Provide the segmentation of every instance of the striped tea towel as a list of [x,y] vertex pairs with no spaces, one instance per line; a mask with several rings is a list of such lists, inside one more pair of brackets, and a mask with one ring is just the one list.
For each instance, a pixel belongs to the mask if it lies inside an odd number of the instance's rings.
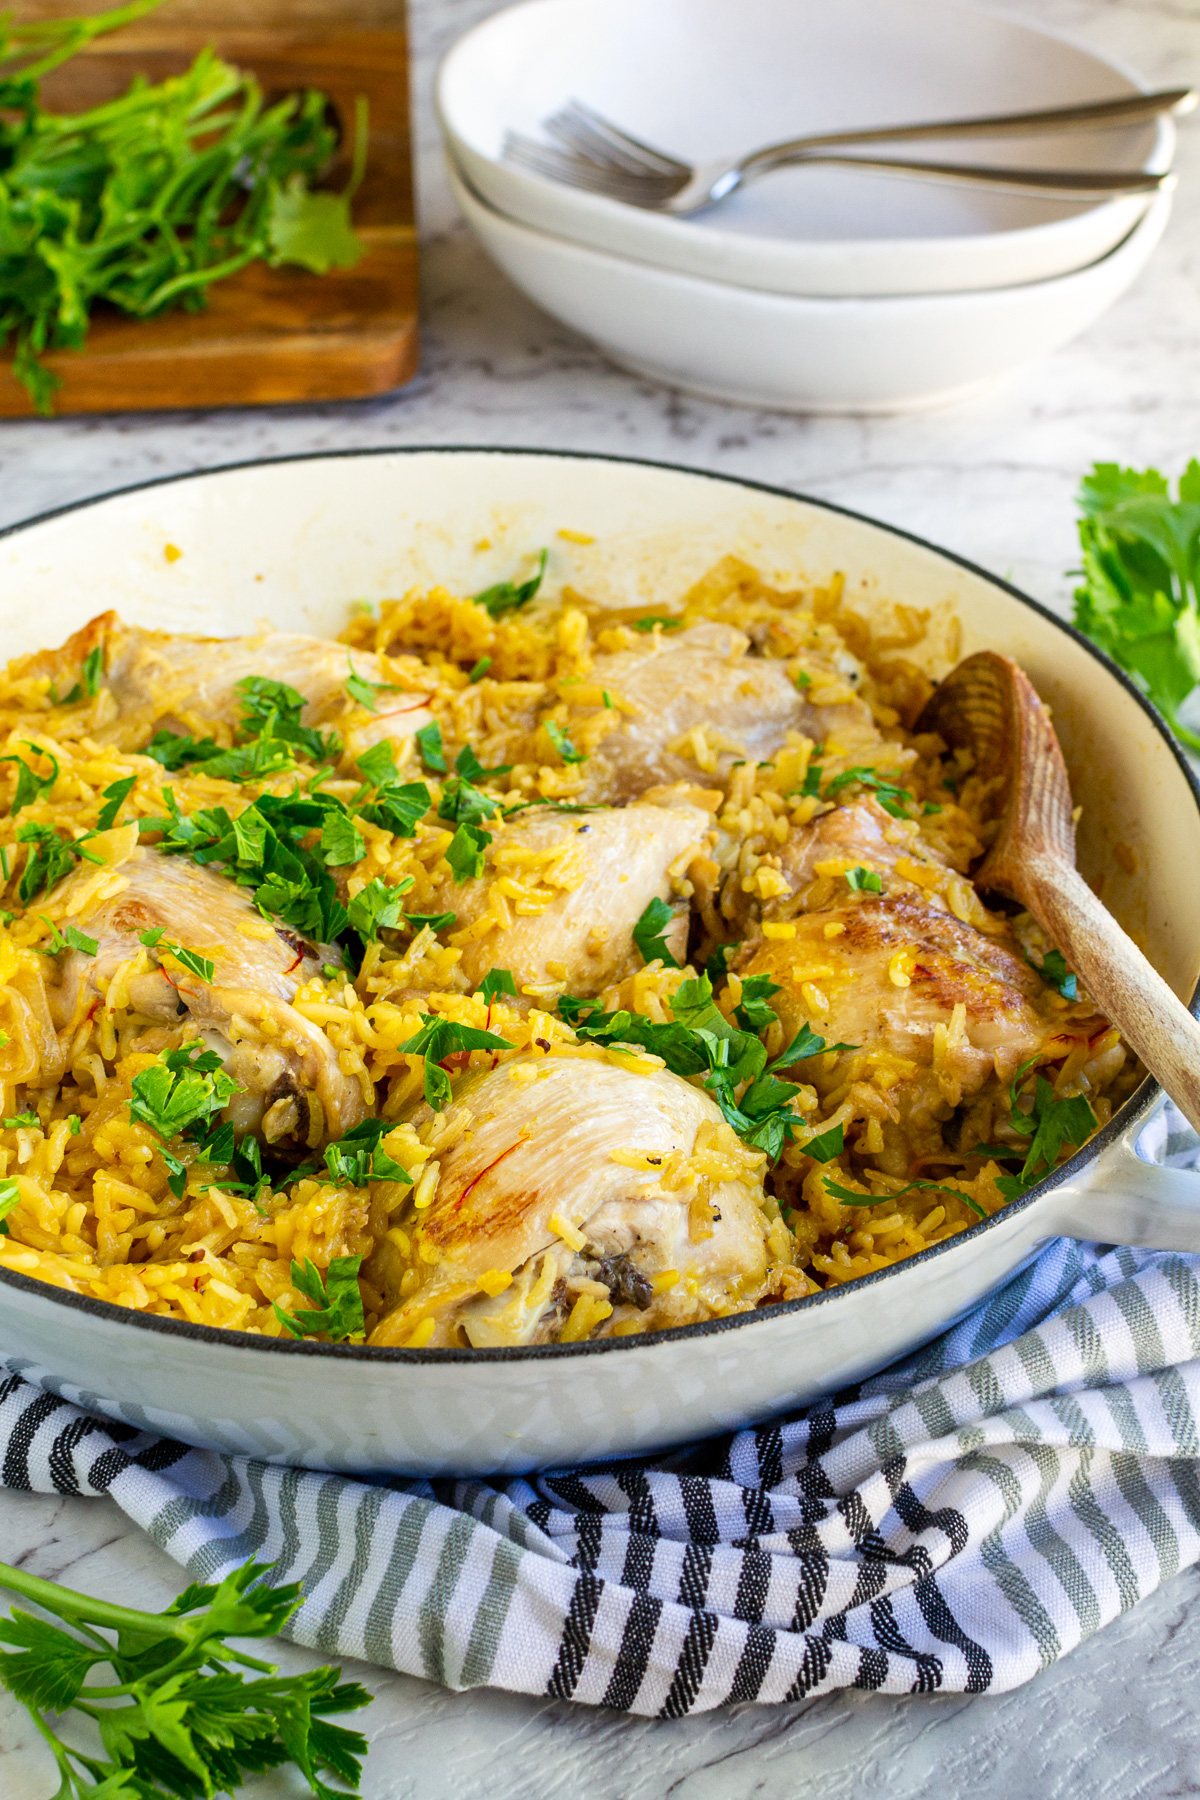
[[[252,1555],[275,1563],[274,1580],[302,1582],[307,1596],[289,1635],[325,1654],[360,1657],[457,1688],[483,1684],[668,1718],[737,1701],[781,1701],[849,1686],[892,1692],[1005,1690],[1021,1684],[1200,1555],[1200,1257],[1058,1242],[972,1315],[902,1365],[796,1415],[670,1456],[495,1483],[349,1479],[200,1451],[86,1415],[61,1385],[10,1358],[0,1388],[2,1482],[11,1489],[109,1496],[196,1580],[213,1580]],[[1191,1166],[1199,1146],[1178,1116],[1158,1115],[1142,1142],[1143,1155]]]

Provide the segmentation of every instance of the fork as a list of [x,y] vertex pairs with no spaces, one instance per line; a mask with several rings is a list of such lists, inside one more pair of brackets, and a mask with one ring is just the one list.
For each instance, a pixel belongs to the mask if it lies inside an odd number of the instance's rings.
[[770,145],[736,161],[693,166],[630,135],[581,102],[574,101],[545,121],[544,129],[564,150],[509,131],[503,148],[506,159],[537,174],[649,210],[684,216],[714,205],[745,184],[781,167],[800,164],[836,164],[1055,195],[1152,193],[1174,186],[1174,176],[1144,172],[1057,170],[900,159],[857,154],[855,146],[933,138],[1036,134],[1133,123],[1168,113],[1180,115],[1196,107],[1196,91],[1180,88],[1055,109],[811,135]]

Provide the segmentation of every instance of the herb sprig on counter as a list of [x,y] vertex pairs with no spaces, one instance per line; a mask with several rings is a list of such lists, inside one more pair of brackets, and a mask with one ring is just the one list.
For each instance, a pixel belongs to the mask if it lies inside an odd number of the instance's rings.
[[313,191],[338,145],[326,95],[312,89],[267,105],[258,83],[205,48],[186,72],[152,84],[141,78],[119,97],[77,115],[54,115],[41,107],[40,79],[99,35],[115,31],[151,11],[159,0],[133,0],[92,18],[18,22],[0,15],[0,345],[15,338],[14,371],[41,412],[50,413],[59,380],[40,360],[45,350],[83,345],[94,305],[102,301],[144,319],[177,307],[198,310],[210,285],[257,260],[301,266],[318,273],[355,264],[363,250],[350,225],[350,202],[365,173],[366,101],[357,103],[353,172],[342,194]]
[[1179,478],[1174,498],[1167,481],[1156,469],[1134,470],[1107,463],[1097,463],[1081,483],[1079,533],[1083,556],[1082,583],[1075,591],[1074,624],[1125,669],[1167,718],[1180,740],[1200,753],[1200,734],[1180,722],[1179,710],[1200,683],[1200,462],[1193,459]]
[[[368,1705],[372,1695],[329,1665],[280,1677],[275,1667],[229,1641],[277,1636],[302,1602],[300,1585],[264,1586],[270,1566],[249,1562],[214,1585],[189,1585],[164,1611],[154,1614],[98,1600],[0,1562],[0,1586],[36,1607],[0,1617],[0,1682],[26,1708],[58,1767],[57,1800],[155,1800],[207,1800],[236,1791],[245,1780],[290,1762],[319,1800],[357,1793],[366,1738],[329,1720]],[[101,1754],[84,1753],[58,1733],[58,1716],[75,1713],[98,1731]],[[334,1789],[322,1778],[327,1772],[346,1786]]]

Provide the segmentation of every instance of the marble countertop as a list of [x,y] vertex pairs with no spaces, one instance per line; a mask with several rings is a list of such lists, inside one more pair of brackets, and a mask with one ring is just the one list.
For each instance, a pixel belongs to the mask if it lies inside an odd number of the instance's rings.
[[[1116,460],[1177,470],[1200,446],[1200,127],[1183,129],[1179,162],[1185,176],[1165,243],[1137,285],[1101,323],[1042,367],[972,406],[902,418],[804,418],[703,403],[628,377],[518,296],[457,224],[440,168],[428,97],[432,66],[444,48],[496,0],[413,0],[424,257],[424,361],[419,379],[393,398],[351,405],[0,424],[0,524],[140,479],[262,455],[363,445],[467,443],[605,450],[750,476],[826,498],[904,526],[1006,575],[1049,604],[1066,610],[1074,554],[1072,490],[1091,460]],[[363,1791],[368,1800],[566,1800],[585,1791],[591,1800],[867,1799],[914,1800],[935,1790],[950,1800],[1052,1800],[1085,1792],[1094,1800],[1158,1800],[1200,1792],[1200,1748],[1194,1705],[1200,1663],[1200,1571],[1192,1569],[1028,1686],[1007,1696],[889,1698],[848,1693],[777,1709],[744,1708],[682,1722],[649,1722],[484,1691],[457,1696],[377,1669],[355,1670],[379,1696],[365,1721],[373,1743]],[[136,1604],[163,1605],[181,1586],[179,1571],[107,1502],[0,1494],[2,1555],[38,1573]],[[1124,60],[1159,85],[1200,81],[1200,0],[1008,0],[1003,9],[1058,29]],[[0,1694],[0,1791],[6,1800],[47,1800],[54,1779],[25,1714]],[[300,1787],[274,1779],[246,1791],[251,1800],[282,1800]],[[281,1646],[286,1667],[305,1666],[307,1654]]]

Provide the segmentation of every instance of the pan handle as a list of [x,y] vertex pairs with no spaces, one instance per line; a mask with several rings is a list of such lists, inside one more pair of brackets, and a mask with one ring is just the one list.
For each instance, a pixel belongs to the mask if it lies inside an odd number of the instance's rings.
[[1137,1146],[1148,1128],[1144,1117],[1111,1145],[1078,1178],[1054,1192],[1054,1228],[1058,1234],[1080,1239],[1200,1254],[1200,1171],[1166,1167],[1139,1156]]

